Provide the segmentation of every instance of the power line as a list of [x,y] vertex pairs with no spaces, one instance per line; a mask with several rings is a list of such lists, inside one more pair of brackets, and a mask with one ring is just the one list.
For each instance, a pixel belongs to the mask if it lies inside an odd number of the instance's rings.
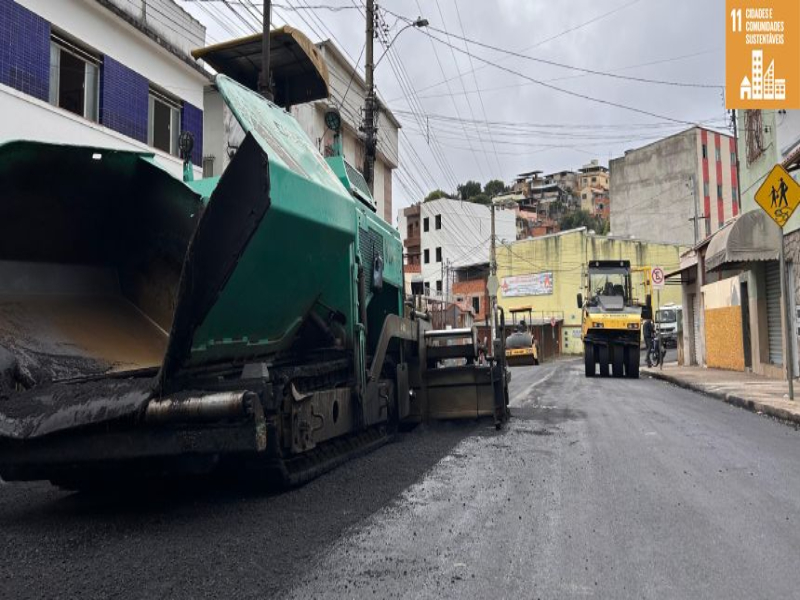
[[[615,73],[571,65],[552,60],[535,57],[508,49],[453,34],[449,34],[446,29],[440,29],[429,24],[425,30],[432,30],[443,34],[449,38],[451,36],[474,45],[505,54],[513,57],[569,70],[578,71],[589,74],[636,82],[661,85],[689,88],[714,89],[716,90],[723,89],[724,85],[714,84],[707,84],[661,80],[632,76],[620,75]],[[387,9],[383,9],[391,14],[400,17]],[[411,23],[413,21],[407,18],[407,22]],[[429,36],[439,40],[435,36]]]
[[[616,8],[601,14],[577,25],[569,28],[549,37],[539,41],[530,46],[522,49],[521,52],[525,52],[531,50],[544,44],[587,26],[592,24],[623,10],[641,1],[642,0],[634,0]],[[423,91],[437,87],[445,84],[445,80],[438,83],[423,87],[418,91]],[[475,69],[475,71],[482,70],[489,65],[483,65]],[[405,16],[401,18],[405,21]]]
[[[503,71],[510,73],[549,89],[574,97],[596,103],[614,107],[644,115],[687,125],[693,125],[696,123],[663,115],[650,111],[619,103],[614,101],[598,98],[556,86],[529,76],[489,60],[477,55],[472,55],[478,60],[488,65]],[[422,29],[414,28],[420,33],[447,46],[453,47],[456,51],[464,53],[466,52]]]

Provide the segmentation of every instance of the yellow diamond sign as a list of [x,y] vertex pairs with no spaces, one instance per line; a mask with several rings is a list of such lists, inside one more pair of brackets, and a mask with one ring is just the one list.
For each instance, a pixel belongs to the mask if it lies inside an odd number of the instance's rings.
[[800,186],[781,165],[776,165],[769,174],[764,182],[755,194],[755,200],[764,211],[782,228],[792,215],[800,202]]

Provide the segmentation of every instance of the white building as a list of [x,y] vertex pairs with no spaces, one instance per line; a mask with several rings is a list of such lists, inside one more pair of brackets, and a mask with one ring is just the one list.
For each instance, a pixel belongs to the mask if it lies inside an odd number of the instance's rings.
[[[448,293],[443,286],[453,269],[482,264],[489,262],[491,231],[491,211],[488,206],[458,200],[440,199],[420,204],[420,219],[421,223],[420,236],[421,267],[419,275],[415,275],[414,283],[422,282],[426,295],[440,295]],[[514,211],[497,209],[495,229],[497,244],[516,241],[516,217]],[[405,216],[401,210],[398,216],[401,233],[406,231]]]
[[203,153],[203,89],[209,80],[203,69],[189,55],[190,50],[205,45],[205,28],[171,0],[1,0],[0,5],[0,97],[0,142],[22,139],[105,147],[154,153],[158,163],[178,177],[183,172],[177,145],[179,133],[190,131],[195,139],[192,161],[199,176]]

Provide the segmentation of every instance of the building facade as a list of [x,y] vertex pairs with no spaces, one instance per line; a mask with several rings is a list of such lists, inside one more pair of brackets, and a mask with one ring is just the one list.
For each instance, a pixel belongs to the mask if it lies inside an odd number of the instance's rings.
[[[583,350],[581,339],[581,313],[577,305],[577,294],[582,293],[587,263],[592,260],[630,260],[632,268],[637,269],[660,266],[668,271],[677,269],[680,263],[680,254],[687,248],[676,245],[617,238],[590,234],[584,227],[548,236],[519,241],[498,247],[497,258],[500,287],[498,302],[508,316],[514,308],[530,307],[535,320],[560,324],[555,330],[560,335],[558,352],[568,354],[581,354]],[[678,304],[681,300],[681,287],[672,284],[653,296],[654,307],[672,302]]]
[[638,149],[627,151],[624,156],[610,161],[610,224],[613,235],[684,245],[694,245],[723,227],[727,221],[739,214],[741,210],[737,183],[736,144],[731,136],[699,127],[695,127]]
[[203,90],[210,78],[188,53],[205,44],[205,28],[171,0],[0,0],[0,113],[14,116],[0,120],[0,141],[24,139],[55,143],[66,143],[154,153],[157,162],[177,177],[183,173],[178,146],[178,136],[185,130],[195,137],[191,160],[200,176],[203,153]]
[[[299,105],[292,108],[293,113],[303,128],[325,157],[333,153],[333,133],[325,126],[324,115],[327,110],[334,107],[339,109],[343,122],[342,147],[345,160],[362,171],[364,159],[363,144],[359,130],[366,93],[366,83],[349,60],[332,41],[327,40],[317,44],[328,67],[330,91],[330,100]],[[378,116],[377,153],[374,168],[374,185],[373,194],[378,206],[378,214],[391,224],[393,216],[393,171],[399,166],[399,132],[401,125],[386,105],[379,100],[380,107]]]
[[[409,285],[421,286],[423,295],[448,299],[453,297],[453,287],[457,271],[466,267],[487,263],[489,259],[491,232],[491,209],[485,205],[450,199],[439,199],[418,204],[419,214],[414,210],[405,209],[398,214],[400,235],[415,248],[419,248],[420,266],[419,273],[411,273]],[[514,210],[496,209],[495,231],[498,242],[510,242],[516,240],[516,216]],[[413,222],[419,218],[420,229],[409,229],[409,222]],[[414,231],[419,231],[419,243],[417,247],[413,236]]]
[[[595,159],[582,167],[579,171],[579,182],[580,204],[581,209],[593,214],[597,214],[596,204],[603,204],[602,199],[607,198],[609,187],[609,169],[601,164]],[[602,208],[599,216],[602,216],[603,212]],[[609,204],[606,199],[605,205]]]

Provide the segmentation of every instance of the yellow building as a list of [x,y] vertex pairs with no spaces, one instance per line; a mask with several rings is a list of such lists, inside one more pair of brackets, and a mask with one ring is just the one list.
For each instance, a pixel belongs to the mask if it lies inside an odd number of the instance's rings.
[[[577,305],[577,294],[583,291],[585,269],[589,260],[630,260],[632,269],[659,266],[667,273],[679,269],[680,254],[688,248],[682,246],[590,234],[584,227],[551,235],[514,242],[497,248],[498,278],[500,285],[498,302],[508,315],[511,309],[532,306],[534,319],[554,319],[561,322],[560,352],[568,354],[581,354],[583,350],[580,338],[581,328],[581,313]],[[662,291],[653,293],[654,311],[660,304],[681,303],[681,286],[668,284]]]

